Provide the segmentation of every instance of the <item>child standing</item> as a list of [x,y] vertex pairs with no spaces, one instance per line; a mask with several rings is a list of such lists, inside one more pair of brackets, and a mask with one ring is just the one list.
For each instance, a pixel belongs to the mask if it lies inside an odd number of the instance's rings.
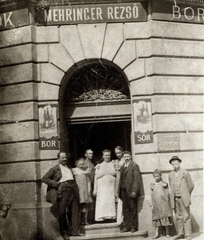
[[87,225],[89,224],[87,220],[88,210],[88,203],[89,203],[93,202],[91,194],[91,183],[90,178],[86,169],[85,163],[85,159],[84,158],[80,158],[74,163],[76,164],[76,168],[73,168],[73,173],[75,177],[75,179],[79,189],[80,210],[81,216],[81,224],[83,225]]
[[171,212],[170,203],[169,193],[168,184],[162,180],[161,174],[161,170],[156,169],[153,173],[153,176],[155,180],[155,183],[151,183],[150,185],[151,191],[151,199],[152,217],[153,223],[155,227],[156,231],[156,233],[153,239],[159,238],[160,236],[162,226],[164,226],[166,231],[166,237],[170,237],[169,234],[169,226],[172,225],[172,216]]

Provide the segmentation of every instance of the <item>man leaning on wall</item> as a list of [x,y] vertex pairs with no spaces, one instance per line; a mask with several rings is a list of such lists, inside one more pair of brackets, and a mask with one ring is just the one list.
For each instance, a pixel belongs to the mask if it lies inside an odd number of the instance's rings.
[[57,156],[59,163],[50,169],[45,175],[41,180],[48,185],[47,191],[46,200],[47,201],[53,204],[51,208],[55,208],[57,212],[57,216],[61,235],[64,240],[69,240],[68,231],[69,233],[67,218],[68,220],[66,208],[71,206],[72,218],[72,224],[71,228],[72,232],[70,235],[75,236],[80,236],[84,235],[79,232],[79,204],[78,206],[79,198],[78,188],[73,176],[72,169],[68,165],[68,160],[66,152],[59,152]]

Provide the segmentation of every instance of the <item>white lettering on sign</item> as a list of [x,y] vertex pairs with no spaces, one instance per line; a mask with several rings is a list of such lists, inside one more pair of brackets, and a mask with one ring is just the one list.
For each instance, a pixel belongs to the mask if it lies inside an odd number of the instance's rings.
[[81,8],[73,9],[69,8],[65,9],[51,9],[48,11],[44,11],[44,20],[49,22],[54,21],[54,22],[63,21],[76,21],[99,20],[103,20],[102,15],[102,9],[99,7],[95,7],[97,8]]
[[139,142],[150,141],[151,139],[151,138],[150,134],[140,134],[142,135],[137,135],[137,141]]
[[48,140],[46,141],[41,141],[41,147],[44,148],[56,147],[56,141],[54,140]]
[[139,18],[139,7],[136,5],[131,4],[133,5],[121,6],[116,6],[118,5],[112,6],[108,5],[103,7],[99,6],[95,7],[78,7],[68,8],[51,8],[47,11],[46,9],[44,12],[44,20],[47,22],[69,22],[100,21],[106,20],[115,21],[113,20],[119,21],[125,19],[130,19],[134,20]]
[[108,15],[108,19],[121,19],[119,20],[123,19],[128,18],[126,19],[134,18],[134,19],[138,18],[138,8],[137,6],[133,6],[132,8],[129,6],[125,7],[121,6],[123,7],[108,7],[107,10]]
[[200,17],[202,17],[202,20],[204,20],[204,8],[198,8],[198,21],[201,21]]
[[11,17],[13,13],[14,12],[8,12],[10,13],[5,13],[0,16],[0,26],[6,27],[11,26],[13,26],[14,25],[12,21],[11,22]]
[[182,8],[177,5],[176,6],[176,2],[175,5],[173,7],[173,14],[172,19],[178,19],[178,20],[182,18],[183,15],[184,19],[189,21],[195,18],[198,22],[203,21],[204,21],[204,8],[195,8],[193,9],[192,7],[188,7]]

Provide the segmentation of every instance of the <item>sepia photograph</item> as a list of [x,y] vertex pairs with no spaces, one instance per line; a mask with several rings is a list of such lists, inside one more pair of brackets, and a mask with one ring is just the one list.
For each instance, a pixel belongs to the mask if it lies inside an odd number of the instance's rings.
[[178,240],[203,240],[204,192],[203,169],[204,123],[203,119],[204,89],[204,0],[0,0],[0,240],[138,240],[143,239]]

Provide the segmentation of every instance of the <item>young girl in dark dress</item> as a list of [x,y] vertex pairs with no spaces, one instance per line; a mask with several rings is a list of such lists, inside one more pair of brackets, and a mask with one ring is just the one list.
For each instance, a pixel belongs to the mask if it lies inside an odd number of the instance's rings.
[[150,185],[151,193],[151,199],[152,217],[153,223],[155,227],[156,233],[153,239],[158,238],[160,237],[161,231],[162,226],[164,226],[166,231],[166,237],[169,237],[169,226],[172,225],[172,217],[170,205],[169,193],[168,184],[162,180],[161,174],[161,170],[156,169],[153,173],[153,176],[155,180],[155,183],[151,183]]

